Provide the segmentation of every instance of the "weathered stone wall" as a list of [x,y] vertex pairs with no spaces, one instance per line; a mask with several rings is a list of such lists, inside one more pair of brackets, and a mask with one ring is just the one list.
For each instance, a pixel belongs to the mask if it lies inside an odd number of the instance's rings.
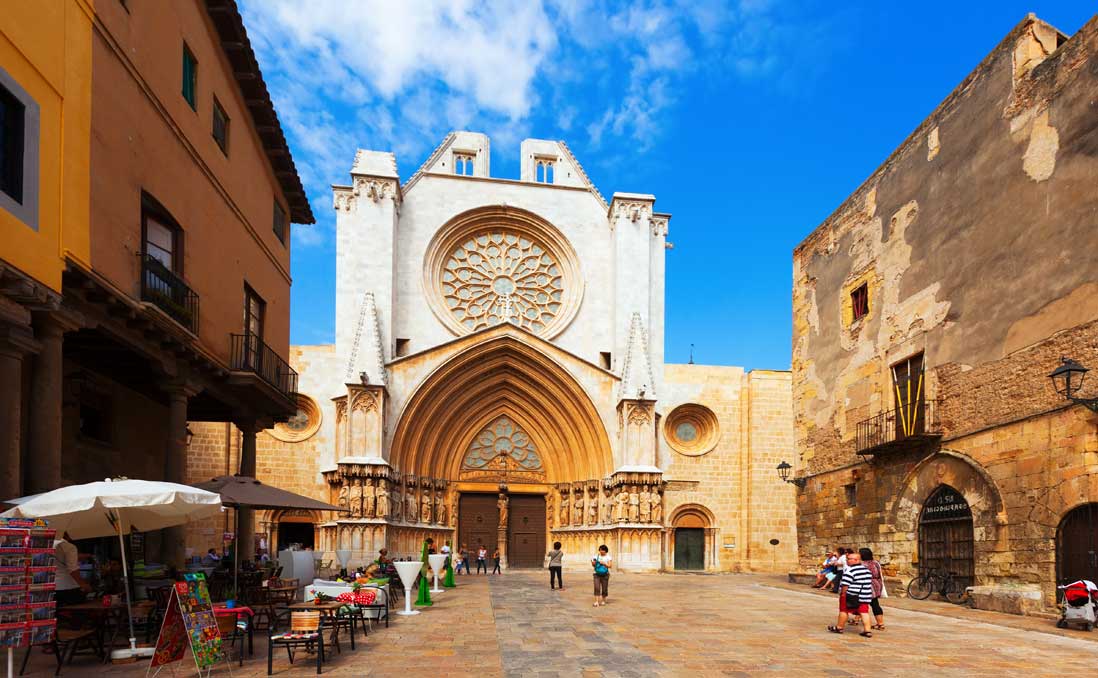
[[[1068,39],[1032,16],[1023,21],[849,199],[794,252],[793,389],[799,472],[809,476],[808,486],[797,496],[801,567],[811,568],[828,546],[871,546],[903,576],[917,559],[917,529],[922,503],[943,481],[961,491],[973,508],[976,545],[977,582],[1041,585],[1048,599],[1055,572],[1055,529],[1065,512],[1082,502],[1098,500],[1095,417],[1081,408],[1066,408],[1046,377],[1065,354],[1092,366],[1098,363],[1098,270],[1092,262],[1098,242],[1093,216],[1098,207],[1094,93],[1098,86],[1098,72],[1089,56],[1098,50],[1098,18]],[[943,439],[864,461],[856,454],[856,423],[893,407],[891,366],[921,352],[925,356],[927,397],[938,401]],[[869,314],[855,321],[849,293],[864,283],[869,289]],[[849,503],[847,485],[855,485],[856,506]]]

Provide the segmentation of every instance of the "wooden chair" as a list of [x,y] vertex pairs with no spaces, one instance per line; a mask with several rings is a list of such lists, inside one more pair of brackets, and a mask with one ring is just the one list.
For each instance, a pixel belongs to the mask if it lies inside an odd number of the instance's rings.
[[[54,639],[49,643],[43,645],[51,647],[56,663],[55,676],[60,676],[64,662],[71,664],[73,656],[80,645],[86,645],[99,653],[103,652],[96,635],[95,629],[75,629],[59,628],[55,633]],[[28,646],[24,655],[21,667],[18,675],[22,676],[26,668],[33,646]]]
[[270,633],[268,640],[268,669],[267,674],[271,675],[273,671],[273,655],[277,645],[286,647],[290,664],[294,659],[293,648],[304,647],[308,651],[313,645],[317,645],[316,660],[316,671],[318,675],[322,673],[322,664],[324,660],[324,641],[321,629],[320,612],[293,612],[291,615],[290,630],[279,633]]
[[279,614],[275,607],[267,588],[261,586],[252,589],[249,595],[249,604],[254,613],[252,620],[253,628],[268,631],[273,631],[277,629],[279,618]]
[[[235,615],[216,615],[217,624],[222,641],[223,649],[227,645],[231,648],[239,642],[238,661],[238,666],[242,666],[244,653],[244,639],[245,635],[239,625]],[[230,660],[227,654],[225,659]]]

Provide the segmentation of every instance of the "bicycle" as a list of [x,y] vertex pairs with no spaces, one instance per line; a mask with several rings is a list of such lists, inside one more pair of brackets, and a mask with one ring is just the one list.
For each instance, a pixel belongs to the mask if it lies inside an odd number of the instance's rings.
[[958,604],[965,602],[967,595],[966,587],[961,578],[953,572],[942,572],[931,569],[927,574],[919,576],[909,582],[907,589],[908,597],[917,600],[926,600],[932,593],[936,592],[951,603]]

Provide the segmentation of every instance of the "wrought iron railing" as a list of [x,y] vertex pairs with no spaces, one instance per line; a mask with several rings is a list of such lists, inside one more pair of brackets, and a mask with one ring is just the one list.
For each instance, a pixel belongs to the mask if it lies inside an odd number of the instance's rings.
[[245,332],[245,334],[231,334],[231,369],[252,372],[290,398],[298,389],[298,373],[292,368],[256,335]]
[[921,400],[913,403],[906,403],[859,422],[856,428],[856,450],[860,455],[876,449],[910,440],[914,441],[940,435],[941,431],[937,408],[937,400]]
[[199,310],[199,297],[186,283],[156,258],[146,254],[142,257],[141,296],[142,300],[153,303],[170,317],[182,325],[194,334],[198,334]]

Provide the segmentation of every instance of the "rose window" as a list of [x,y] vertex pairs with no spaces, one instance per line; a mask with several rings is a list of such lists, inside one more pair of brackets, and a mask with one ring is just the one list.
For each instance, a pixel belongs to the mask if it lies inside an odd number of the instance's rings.
[[509,322],[538,334],[561,313],[564,281],[560,263],[547,248],[525,235],[502,229],[493,229],[475,234],[462,240],[454,247],[444,265],[440,278],[441,291],[447,308],[457,322],[468,332]]
[[502,458],[511,458],[522,470],[541,470],[542,464],[535,445],[527,433],[523,430],[507,416],[500,416],[478,433],[468,447],[463,464],[466,469],[482,469],[489,468],[493,461]]

